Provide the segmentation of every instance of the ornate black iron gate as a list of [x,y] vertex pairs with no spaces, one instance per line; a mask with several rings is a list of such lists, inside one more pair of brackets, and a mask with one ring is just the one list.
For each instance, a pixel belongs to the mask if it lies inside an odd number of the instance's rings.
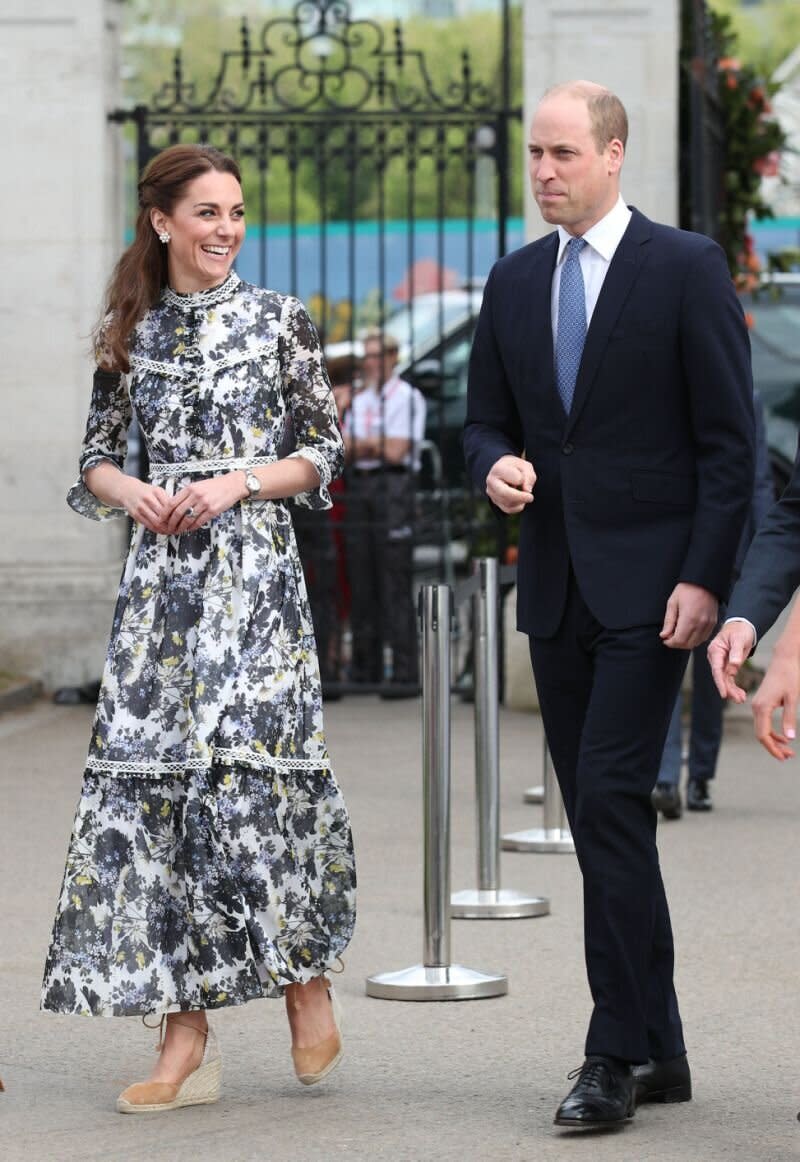
[[[396,256],[398,232],[403,232],[405,296],[429,288],[430,263],[418,264],[427,246],[440,278],[449,261],[465,283],[485,275],[487,263],[508,249],[507,223],[511,206],[509,136],[522,111],[509,101],[509,14],[504,4],[503,54],[494,88],[476,78],[468,55],[463,53],[459,71],[440,92],[431,79],[423,53],[407,49],[401,25],[389,29],[370,20],[353,20],[345,0],[301,0],[289,15],[267,21],[256,36],[243,19],[238,49],[223,52],[218,73],[205,94],[186,76],[180,50],[175,54],[172,78],[145,104],[112,113],[112,120],[136,124],[138,169],[159,149],[180,141],[207,141],[232,153],[242,163],[249,222],[256,224],[258,255],[249,272],[260,283],[300,295],[312,281],[317,321],[327,337],[346,338],[347,310],[333,314],[338,300],[360,303],[370,291],[375,322],[388,312],[393,289],[388,234]],[[359,269],[367,233],[374,240],[368,275]],[[316,232],[315,255],[305,243],[309,232]],[[331,286],[344,286],[350,294],[329,293]],[[345,272],[331,264],[344,261]],[[421,226],[433,239],[420,237]]]
[[[345,0],[301,0],[288,15],[268,20],[257,33],[243,19],[238,48],[222,52],[218,73],[205,91],[186,74],[180,50],[175,54],[172,75],[148,103],[111,114],[114,121],[135,125],[138,171],[160,149],[178,142],[206,141],[234,155],[242,165],[249,238],[236,263],[241,275],[250,281],[301,297],[310,308],[324,340],[331,370],[352,382],[359,336],[370,325],[399,339],[401,372],[427,396],[426,449],[416,527],[418,570],[427,550],[433,572],[452,576],[454,539],[471,546],[485,534],[466,492],[460,443],[469,341],[480,301],[480,286],[492,262],[509,247],[508,222],[512,206],[511,155],[519,143],[521,108],[511,102],[510,4],[502,3],[501,57],[491,85],[477,78],[467,53],[445,85],[434,85],[423,52],[408,49],[402,27],[353,18]],[[330,556],[306,568],[311,580],[330,571]]]

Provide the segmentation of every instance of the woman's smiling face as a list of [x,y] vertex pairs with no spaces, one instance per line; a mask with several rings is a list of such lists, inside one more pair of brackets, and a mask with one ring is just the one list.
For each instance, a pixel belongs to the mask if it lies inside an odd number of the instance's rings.
[[168,231],[171,239],[167,245],[170,286],[179,293],[189,293],[211,288],[224,281],[242,244],[245,232],[243,195],[240,184],[231,173],[210,170],[189,183],[183,196],[168,215],[154,209],[150,218],[156,232]]

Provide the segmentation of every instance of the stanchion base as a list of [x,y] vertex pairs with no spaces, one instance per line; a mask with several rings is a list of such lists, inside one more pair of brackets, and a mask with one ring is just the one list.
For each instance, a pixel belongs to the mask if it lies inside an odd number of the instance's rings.
[[567,829],[553,829],[536,828],[503,835],[501,842],[502,850],[541,853],[574,853],[575,849],[571,832]]
[[549,914],[550,910],[549,899],[529,896],[513,890],[496,889],[498,890],[465,890],[453,894],[451,898],[451,917],[455,919],[496,919],[531,918]]
[[542,804],[544,801],[544,788],[541,784],[537,786],[532,786],[525,791],[523,797],[525,803],[530,804]]
[[489,975],[458,965],[446,967],[431,967],[420,964],[403,970],[372,976],[366,980],[366,994],[372,998],[402,1001],[421,1001],[482,999],[505,995],[508,991],[508,978],[501,975]]

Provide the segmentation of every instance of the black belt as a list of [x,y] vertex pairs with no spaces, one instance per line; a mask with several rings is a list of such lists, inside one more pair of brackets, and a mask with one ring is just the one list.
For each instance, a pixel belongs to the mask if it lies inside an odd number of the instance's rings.
[[359,476],[368,476],[384,474],[408,474],[411,470],[407,467],[400,465],[391,465],[387,464],[378,466],[373,468],[362,468],[354,467],[352,470],[353,474]]

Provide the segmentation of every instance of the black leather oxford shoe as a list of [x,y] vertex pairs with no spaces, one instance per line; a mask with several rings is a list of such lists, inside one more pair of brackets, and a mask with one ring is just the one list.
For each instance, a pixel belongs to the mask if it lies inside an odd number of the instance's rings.
[[677,1057],[663,1061],[650,1061],[646,1064],[634,1066],[633,1071],[635,1098],[637,1105],[646,1102],[658,1102],[669,1103],[690,1101],[692,1097],[691,1075],[686,1053]]
[[665,819],[679,819],[682,814],[682,805],[679,787],[675,784],[664,782],[658,782],[650,795],[654,808],[662,813]]
[[693,811],[710,811],[713,807],[712,801],[707,780],[699,779],[690,779],[687,788],[687,809]]
[[633,1075],[631,1068],[605,1056],[588,1056],[581,1067],[569,1074],[569,1078],[577,1077],[576,1084],[558,1108],[554,1121],[557,1126],[578,1128],[600,1128],[623,1124],[627,1120],[633,1117],[635,1110]]

